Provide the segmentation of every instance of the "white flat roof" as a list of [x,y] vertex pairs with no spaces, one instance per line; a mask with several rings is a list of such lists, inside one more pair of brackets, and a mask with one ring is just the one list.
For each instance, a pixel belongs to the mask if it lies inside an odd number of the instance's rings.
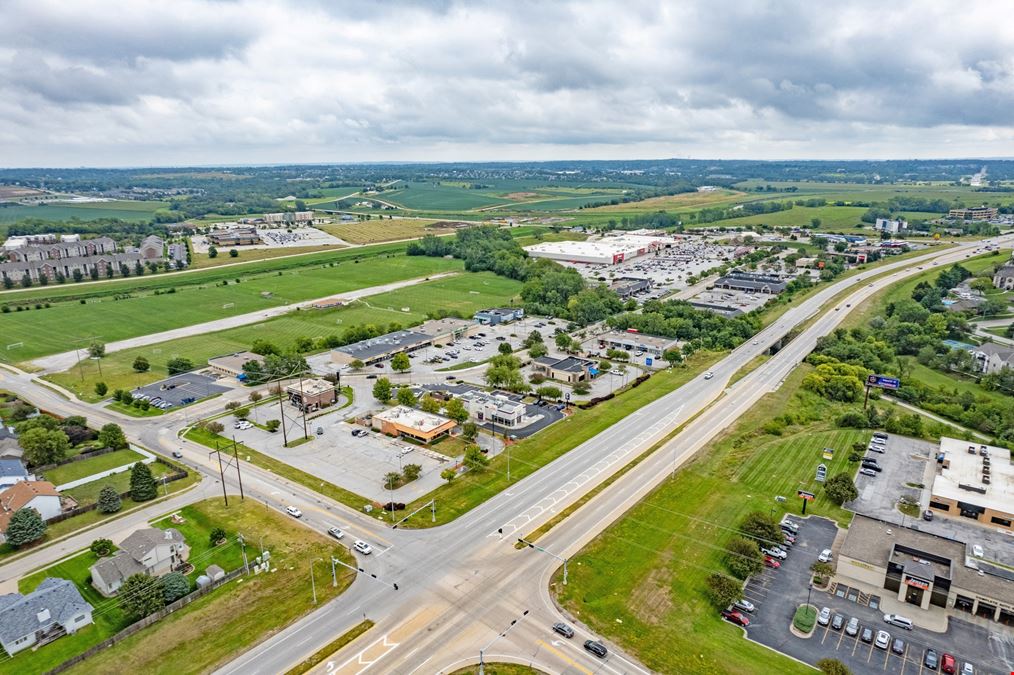
[[589,241],[570,241],[546,242],[525,247],[525,251],[535,255],[542,254],[566,256],[611,258],[615,254],[624,254],[635,253],[640,249],[646,249],[666,240],[662,237],[658,237],[634,235],[624,235],[615,237],[607,237],[599,240]]
[[[1006,513],[1014,513],[1014,467],[1009,450],[994,446],[984,446],[980,443],[943,437],[940,444],[940,452],[944,453],[949,466],[938,471],[932,487],[933,495],[961,501]],[[983,446],[987,449],[989,463],[989,485],[983,483],[984,457],[980,451]],[[975,448],[975,454],[969,453],[969,448]],[[960,486],[975,488],[970,490]]]
[[423,432],[430,432],[450,422],[449,418],[408,407],[399,405],[377,414],[373,417],[386,421],[394,423]]
[[286,391],[295,394],[301,393],[306,396],[314,396],[334,389],[335,385],[325,380],[316,378],[304,379],[301,385],[298,381],[286,387]]

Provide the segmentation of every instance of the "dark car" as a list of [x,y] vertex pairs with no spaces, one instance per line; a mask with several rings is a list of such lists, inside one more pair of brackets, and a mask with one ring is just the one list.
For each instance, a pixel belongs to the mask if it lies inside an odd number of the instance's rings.
[[721,616],[726,620],[737,625],[745,627],[749,626],[750,622],[748,618],[738,611],[730,609],[721,610]]
[[584,644],[585,649],[600,658],[605,658],[608,653],[606,646],[601,642],[593,640],[587,640]]
[[837,614],[833,617],[831,624],[831,628],[836,631],[841,630],[845,623],[845,619],[843,615]]
[[872,643],[874,635],[872,628],[867,627],[862,630],[860,638],[863,642],[868,643]]
[[559,622],[552,625],[553,631],[562,636],[569,639],[573,637],[575,633],[571,627],[564,623]]
[[872,458],[864,458],[862,461],[862,466],[873,470],[877,472],[881,472],[882,468],[876,460]]
[[892,643],[891,647],[891,651],[902,656],[905,652],[905,644],[903,640],[899,638],[895,638]]
[[923,664],[925,668],[936,671],[939,665],[939,658],[937,652],[932,649],[927,649],[924,654]]

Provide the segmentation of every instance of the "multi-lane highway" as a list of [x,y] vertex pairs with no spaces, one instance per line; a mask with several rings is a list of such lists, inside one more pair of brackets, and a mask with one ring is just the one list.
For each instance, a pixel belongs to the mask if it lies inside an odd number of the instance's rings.
[[[787,310],[778,320],[713,367],[714,378],[699,377],[653,402],[448,525],[428,530],[390,530],[376,521],[253,467],[243,473],[247,494],[277,506],[294,502],[305,512],[304,523],[319,530],[337,523],[377,546],[374,554],[359,560],[377,579],[362,575],[345,594],[223,667],[221,673],[282,672],[367,617],[378,625],[321,666],[321,672],[422,673],[446,672],[476,660],[481,650],[514,620],[523,617],[507,636],[490,645],[487,659],[532,662],[548,672],[649,672],[611,645],[609,658],[602,662],[579,648],[587,633],[580,629],[574,640],[562,640],[548,631],[552,622],[563,618],[548,594],[548,578],[559,565],[557,558],[528,549],[515,550],[516,536],[527,534],[684,424],[682,431],[540,539],[539,544],[560,557],[570,557],[780,382],[812,349],[818,337],[831,331],[858,302],[925,265],[962,261],[976,246],[962,245],[953,250],[935,250],[911,260],[893,262],[836,283]],[[128,420],[90,407],[83,413],[104,422],[103,416],[116,417],[129,436],[150,448],[165,451],[179,446],[175,433],[184,425],[180,419]],[[60,398],[23,375],[7,375],[3,385],[60,414],[82,414],[82,404]],[[768,361],[730,387],[727,383],[738,370],[812,317],[807,328]],[[210,472],[204,448],[184,448],[187,462]],[[850,287],[857,290],[839,303],[822,309],[822,305]]]

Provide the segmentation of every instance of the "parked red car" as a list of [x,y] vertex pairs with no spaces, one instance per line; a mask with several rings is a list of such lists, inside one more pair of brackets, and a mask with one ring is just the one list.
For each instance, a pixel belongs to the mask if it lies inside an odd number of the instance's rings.
[[729,609],[721,610],[721,614],[724,619],[730,622],[743,627],[749,626],[749,618],[737,611]]
[[941,657],[941,672],[945,673],[949,675],[954,675],[956,672],[956,662],[954,656],[948,653],[944,653]]
[[764,564],[769,567],[775,569],[780,568],[780,562],[769,556],[765,556],[764,560]]

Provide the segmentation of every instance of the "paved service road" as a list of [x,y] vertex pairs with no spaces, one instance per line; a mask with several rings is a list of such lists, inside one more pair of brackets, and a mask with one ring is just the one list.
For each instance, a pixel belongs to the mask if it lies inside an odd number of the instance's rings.
[[[477,660],[479,651],[517,618],[525,618],[487,653],[534,661],[550,672],[648,673],[611,644],[609,658],[602,662],[579,648],[588,631],[571,620],[579,634],[572,642],[555,638],[547,628],[562,617],[549,596],[548,579],[560,563],[548,554],[512,547],[516,536],[527,534],[685,423],[683,430],[540,539],[539,544],[560,557],[571,556],[708,443],[766,393],[775,389],[812,348],[818,337],[829,332],[847,315],[847,308],[915,271],[914,266],[935,259],[942,263],[962,260],[971,248],[963,244],[955,249],[931,252],[909,260],[892,262],[836,283],[792,307],[752,341],[739,347],[713,368],[714,379],[698,377],[671,394],[661,397],[449,524],[432,530],[389,530],[373,520],[253,467],[244,473],[244,488],[275,506],[293,502],[305,512],[304,524],[319,529],[332,521],[377,546],[377,552],[360,562],[376,579],[364,575],[344,594],[220,669],[227,673],[283,672],[368,616],[379,624],[314,672],[429,673],[446,671]],[[129,437],[162,452],[179,445],[174,434],[183,425],[176,417],[122,422]],[[806,329],[774,356],[730,387],[727,383],[737,371],[795,327],[813,318]],[[49,393],[43,404],[80,413],[83,405],[66,401]],[[188,463],[205,462],[206,449],[183,446]],[[841,303],[820,311],[822,304],[852,286],[859,289]],[[38,389],[29,376],[20,375],[14,384]],[[868,287],[870,276],[887,273]]]

